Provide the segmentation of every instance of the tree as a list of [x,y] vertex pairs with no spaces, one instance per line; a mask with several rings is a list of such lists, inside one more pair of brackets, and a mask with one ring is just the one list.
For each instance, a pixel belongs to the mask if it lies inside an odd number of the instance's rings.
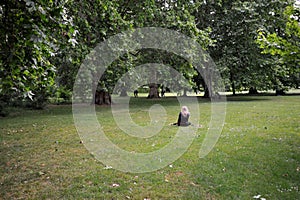
[[[232,91],[251,88],[254,90],[260,88],[264,89],[297,86],[299,79],[299,9],[292,6],[294,1],[289,0],[261,1],[263,0],[248,1],[234,0],[236,1],[220,0],[211,1],[155,0],[140,1],[130,0],[86,0],[78,2],[72,1],[61,2],[51,1],[12,0],[0,2],[0,11],[1,28],[0,37],[1,50],[0,61],[0,96],[2,102],[30,100],[35,107],[41,107],[51,93],[58,87],[72,90],[77,71],[85,58],[97,44],[112,36],[123,31],[143,27],[163,27],[185,34],[201,44],[202,48],[208,51],[216,63],[225,80],[230,84]],[[191,63],[169,52],[153,49],[143,49],[133,52],[129,52],[121,57],[109,66],[100,80],[94,80],[93,85],[89,86],[94,92],[98,89],[111,93],[115,84],[123,75],[138,65],[155,62],[171,66],[182,74],[189,82],[189,86],[180,84],[182,88],[177,88],[184,91],[192,87],[196,90],[202,89],[206,91],[204,96],[210,97],[210,83],[206,83]],[[149,76],[156,76],[167,77],[167,70],[161,69],[157,73]],[[128,84],[123,84],[123,89],[134,89]],[[96,67],[91,67],[89,74],[95,74]],[[160,85],[154,85],[154,94]],[[261,54],[259,47],[263,49],[263,54]],[[165,81],[171,84],[170,80]]]
[[202,4],[198,4],[198,8],[195,14],[197,22],[199,28],[211,28],[210,38],[217,41],[208,50],[216,63],[226,82],[231,85],[231,89],[234,94],[236,90],[242,90],[251,88],[270,89],[270,73],[274,73],[272,69],[265,60],[269,60],[266,55],[261,54],[256,42],[257,30],[263,28],[269,30],[278,30],[284,23],[282,16],[284,8],[292,3],[291,1],[285,1],[281,0],[273,1],[242,1],[238,0],[232,1],[218,0],[220,1],[206,1]]
[[[70,0],[65,6],[67,15],[72,18],[72,26],[65,28],[61,42],[65,44],[64,48],[61,49],[52,60],[52,64],[57,67],[55,82],[59,86],[72,90],[74,81],[78,70],[82,61],[97,44],[117,33],[137,27],[141,27],[152,26],[169,28],[183,33],[198,40],[204,47],[211,43],[206,30],[201,31],[196,27],[194,19],[191,13],[193,6],[190,2],[178,1],[177,2],[171,1],[150,1],[138,2],[129,0],[123,1],[96,1],[86,0],[75,3]],[[146,56],[140,56],[141,51],[126,54],[107,68],[105,73],[100,80],[94,80],[92,91],[101,90],[106,90],[111,93],[115,83],[120,77],[138,64],[150,62],[154,62],[151,57],[160,55],[155,51],[146,52]],[[191,65],[187,64],[180,65],[182,62],[173,56],[170,61],[174,67],[184,74],[189,81],[196,72]],[[95,68],[91,68],[89,72],[93,75],[96,73]],[[159,56],[158,62],[163,62]],[[66,45],[68,41],[73,45]]]
[[[205,30],[201,30],[197,28],[195,18],[191,15],[194,11],[195,7],[193,2],[185,1],[167,1],[158,0],[156,1],[143,1],[139,2],[133,1],[122,1],[119,13],[125,18],[133,22],[133,27],[145,27],[150,26],[167,28],[184,34],[194,39],[200,43],[203,48],[207,48],[207,46],[212,45],[213,41],[209,37],[209,29]],[[141,50],[133,54],[134,58],[133,57],[134,62],[133,67],[147,62],[154,63],[162,63],[171,66],[182,74],[189,81],[191,85],[189,86],[182,85],[181,89],[185,91],[195,85],[192,79],[198,71],[189,63],[183,59],[171,53],[158,50],[148,50]],[[151,84],[151,90],[149,90],[149,96],[153,96],[158,93],[158,85]],[[161,69],[158,73],[167,75],[168,72]],[[150,76],[156,76],[155,72]],[[167,82],[171,83],[171,81],[165,80]]]
[[300,75],[300,65],[299,67],[300,59],[300,12],[299,8],[293,6],[289,6],[285,8],[284,14],[284,18],[286,22],[284,27],[280,31],[274,32],[269,32],[265,30],[259,30],[258,33],[257,43],[259,44],[263,54],[267,54],[272,55],[273,67],[274,75],[272,81],[274,85],[274,89],[281,94],[285,89],[292,87],[299,87]]
[[[129,22],[128,22],[122,18],[117,9],[118,5],[117,1],[99,0],[96,1],[88,0],[77,2],[72,2],[67,5],[69,13],[74,18],[73,21],[74,24],[73,29],[78,31],[77,43],[76,47],[71,47],[70,49],[66,49],[60,57],[61,59],[61,64],[59,72],[59,83],[63,85],[67,84],[67,87],[71,90],[73,89],[73,85],[79,68],[85,58],[96,46],[98,44],[113,35],[125,30],[129,27]],[[117,80],[112,72],[109,69],[100,80],[95,80],[91,86],[94,94],[103,90],[111,92],[110,82]],[[90,67],[90,73],[93,77],[97,72],[97,67]],[[117,70],[120,67],[124,68],[125,66],[118,65],[120,66],[115,66]]]
[[[1,24],[0,41],[1,45],[0,64],[0,97],[2,101],[7,102],[17,100],[31,100],[31,106],[36,107],[42,107],[46,99],[51,92],[51,88],[55,83],[56,67],[53,63],[53,58],[65,44],[60,42],[64,35],[68,33],[68,28],[71,24],[71,18],[67,15],[65,6],[57,2],[34,1],[26,0],[22,1],[14,0],[9,1],[3,1],[0,5],[0,16]],[[74,38],[70,37],[68,42],[77,42]]]

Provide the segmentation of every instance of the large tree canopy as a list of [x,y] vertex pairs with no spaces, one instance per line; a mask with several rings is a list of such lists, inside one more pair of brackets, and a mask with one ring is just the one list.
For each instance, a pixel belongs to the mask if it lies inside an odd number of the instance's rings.
[[230,1],[223,1],[207,1],[206,3],[200,4],[195,16],[197,16],[198,26],[202,28],[212,27],[211,38],[216,41],[215,45],[208,49],[224,78],[227,82],[228,87],[235,93],[235,90],[244,90],[253,87],[260,89],[271,89],[274,85],[270,80],[270,74],[274,73],[274,68],[267,62],[268,56],[262,54],[256,41],[258,30],[262,30],[272,31],[281,30],[288,19],[283,18],[285,7],[293,5],[293,1],[278,0],[276,1],[242,1],[238,0]]
[[[142,27],[161,27],[170,29],[181,32],[196,40],[205,48],[212,44],[212,40],[209,37],[209,30],[201,30],[197,28],[194,18],[191,14],[194,8],[190,2],[184,3],[160,1],[142,1],[138,2],[134,1],[119,1],[115,2],[110,2],[110,8],[107,12],[101,7],[95,6],[82,14],[81,15],[81,19],[76,24],[76,28],[81,33],[80,38],[94,38],[92,46],[78,40],[79,44],[85,46],[85,49],[90,49],[94,47],[94,45],[111,35],[110,32],[115,34],[125,30]],[[140,49],[135,52],[131,52],[125,55],[111,65],[99,82],[100,88],[111,91],[116,81],[126,72],[134,67],[149,62],[151,63],[156,62],[171,65],[183,74],[190,82],[192,85],[192,78],[195,73],[195,71],[192,66],[182,61],[178,56],[172,55],[167,52],[163,52],[158,50]],[[96,15],[103,17],[96,20],[94,14],[95,13],[102,13]],[[133,89],[128,84],[121,89]],[[83,25],[92,27],[91,30],[81,27],[85,26]],[[109,18],[103,18],[104,16],[109,16]],[[87,2],[83,3],[85,6]],[[163,71],[158,73],[164,73]]]
[[[11,1],[2,1],[0,8],[1,31],[0,34],[1,52],[0,57],[0,85],[1,99],[5,101],[17,99],[24,99],[29,98],[39,107],[45,100],[51,91],[52,86],[54,86],[55,82],[56,67],[53,63],[53,58],[59,53],[60,49],[67,45],[71,42],[75,41],[69,31],[69,29],[72,25],[72,17],[68,16],[64,5],[57,2],[33,1],[28,0],[24,1],[13,0]],[[70,35],[69,39],[65,43],[62,38],[66,35]]]
[[2,101],[17,101],[18,105],[23,101],[31,100],[31,106],[38,107],[42,107],[48,96],[52,94],[55,84],[55,79],[57,71],[57,67],[54,60],[60,55],[61,51],[68,46],[76,44],[74,29],[72,30],[73,22],[72,24],[73,17],[68,15],[65,5],[56,1],[32,1],[28,0],[20,1],[12,1],[3,1],[0,6],[1,10],[0,16],[1,24],[1,29],[0,36],[1,40],[0,69],[0,89]]
[[[30,100],[37,108],[46,101],[47,97],[55,92],[55,88],[64,88],[71,91],[78,70],[86,55],[99,43],[114,35],[123,31],[141,27],[161,27],[170,29],[183,33],[200,43],[202,47],[210,53],[227,83],[229,89],[234,90],[248,89],[252,87],[260,89],[273,89],[299,86],[299,7],[294,5],[295,1],[291,0],[261,1],[222,0],[212,1],[152,0],[141,1],[127,0],[94,0],[72,1],[13,0],[0,2],[0,11],[1,28],[0,35],[1,52],[0,57],[0,93],[1,101]],[[174,55],[154,49],[152,50],[139,50],[135,52],[129,52],[111,65],[98,83],[101,87],[110,91],[118,79],[126,72],[138,65],[154,61],[160,63],[170,65],[184,75],[195,89],[207,89],[202,77],[194,70],[193,66]]]
[[272,76],[275,87],[274,89],[281,90],[286,88],[284,87],[299,87],[300,77],[300,10],[296,9],[292,6],[287,6],[283,14],[283,16],[286,22],[284,26],[282,26],[280,31],[276,30],[274,32],[268,31],[262,29],[258,31],[258,36],[257,43],[259,44],[263,54],[267,54],[271,55],[271,62],[273,66],[273,76]]

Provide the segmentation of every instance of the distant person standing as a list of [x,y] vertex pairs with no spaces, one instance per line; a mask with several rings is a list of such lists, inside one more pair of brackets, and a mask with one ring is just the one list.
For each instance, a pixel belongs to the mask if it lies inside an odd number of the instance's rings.
[[165,90],[163,88],[161,91],[161,97],[164,97],[165,95]]
[[134,90],[134,97],[137,98],[138,96],[138,90]]

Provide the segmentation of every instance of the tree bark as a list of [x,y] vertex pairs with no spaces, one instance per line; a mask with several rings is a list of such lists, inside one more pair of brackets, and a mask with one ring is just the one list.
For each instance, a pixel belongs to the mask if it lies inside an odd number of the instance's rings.
[[248,93],[253,95],[254,94],[258,94],[258,92],[256,88],[254,87],[250,87],[249,91],[250,92]]
[[236,95],[235,85],[234,81],[234,77],[231,71],[230,73],[230,79],[232,90],[233,95]]
[[211,89],[212,85],[212,82],[210,73],[211,72],[207,73],[206,78],[206,83],[203,79],[204,94],[204,96],[202,97],[206,98],[210,98],[212,95],[212,87]]
[[112,103],[111,100],[111,95],[107,92],[103,90],[99,91],[96,91],[95,96],[95,104],[102,105],[107,104],[105,105],[110,105]]
[[122,88],[120,95],[120,97],[124,97],[128,96],[127,92],[125,88]]
[[187,95],[187,89],[184,89],[184,93],[183,96],[186,97]]
[[160,98],[158,89],[158,85],[153,83],[154,84],[150,84],[149,86],[150,90],[149,91],[148,98]]
[[210,96],[208,87],[205,85],[204,90],[204,96],[202,97],[206,98],[209,98]]
[[276,96],[285,95],[285,93],[284,89],[276,89]]

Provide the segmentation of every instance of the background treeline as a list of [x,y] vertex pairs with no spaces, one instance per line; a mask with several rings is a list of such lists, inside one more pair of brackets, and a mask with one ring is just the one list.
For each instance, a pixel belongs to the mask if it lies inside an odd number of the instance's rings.
[[[299,23],[300,19],[299,4],[292,0],[256,0],[252,1],[230,0],[199,1],[167,0],[84,0],[80,1],[10,0],[0,2],[0,19],[1,23],[0,36],[0,99],[2,108],[6,105],[23,105],[38,108],[43,107],[50,97],[57,98],[70,99],[77,72],[86,55],[100,42],[118,33],[140,27],[162,27],[178,31],[198,41],[205,50],[210,53],[225,81],[227,90],[234,92],[244,90],[249,90],[254,93],[258,90],[275,90],[282,92],[291,88],[299,87],[300,61],[300,30]],[[112,64],[99,82],[99,87],[110,92],[116,81],[127,71],[138,65],[151,62],[164,63],[174,67],[188,79],[193,89],[207,91],[203,79],[191,65],[180,58],[167,52],[152,50],[141,50],[128,53]]]

